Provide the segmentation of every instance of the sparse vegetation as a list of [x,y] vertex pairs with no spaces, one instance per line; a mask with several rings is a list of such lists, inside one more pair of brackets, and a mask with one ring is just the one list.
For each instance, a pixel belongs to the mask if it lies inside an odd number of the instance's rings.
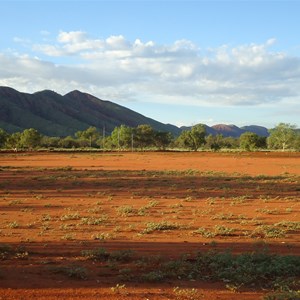
[[141,232],[144,234],[149,234],[155,231],[163,231],[180,229],[182,226],[179,225],[179,224],[167,222],[168,221],[161,221],[163,222],[153,223],[155,222],[150,222],[146,224],[146,228]]
[[[1,220],[0,225],[0,236],[1,282],[5,285],[17,271],[16,265],[29,279],[39,277],[42,283],[44,277],[56,284],[61,282],[72,287],[77,283],[71,279],[88,280],[85,285],[108,289],[109,297],[122,299],[128,297],[152,298],[148,292],[141,295],[140,289],[131,288],[152,285],[156,294],[162,283],[165,288],[160,296],[172,299],[205,299],[208,291],[197,289],[204,282],[217,287],[224,294],[242,298],[244,291],[258,292],[264,299],[292,299],[298,296],[299,284],[299,258],[297,253],[300,224],[297,217],[299,212],[299,176],[289,173],[252,175],[235,172],[207,171],[197,170],[197,160],[206,155],[192,153],[193,159],[187,153],[170,153],[173,161],[179,155],[191,160],[196,167],[179,170],[161,169],[165,166],[147,168],[151,157],[167,158],[168,153],[144,153],[62,154],[64,164],[69,165],[76,160],[76,167],[42,167],[28,166],[27,162],[37,154],[3,154],[17,161],[23,166],[1,167],[1,177],[8,178],[0,191]],[[140,161],[146,169],[129,170],[120,163],[126,155]],[[233,154],[223,153],[216,157],[242,159],[244,154],[239,153]],[[106,162],[112,165],[112,169],[106,170]],[[85,160],[81,167],[81,154]],[[258,154],[263,158],[269,154]]]
[[74,265],[70,265],[68,266],[49,267],[48,266],[47,270],[53,273],[58,274],[62,274],[70,278],[84,280],[88,279],[87,278],[88,272],[86,268],[80,266]]

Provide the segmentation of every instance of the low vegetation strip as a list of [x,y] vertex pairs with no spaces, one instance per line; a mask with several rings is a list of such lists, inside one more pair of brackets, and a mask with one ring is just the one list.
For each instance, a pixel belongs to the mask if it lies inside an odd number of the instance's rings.
[[0,128],[0,149],[26,150],[39,149],[57,149],[121,150],[164,150],[168,149],[179,150],[189,150],[193,151],[204,150],[211,150],[215,151],[224,150],[236,150],[255,151],[264,149],[273,150],[300,150],[300,136],[299,131],[293,125],[281,123],[274,128],[268,131],[265,127],[265,132],[262,136],[252,131],[243,131],[236,135],[230,136],[208,132],[208,127],[203,124],[198,124],[184,130],[178,128],[177,133],[165,132],[160,130],[156,130],[148,124],[141,124],[134,128],[124,125],[114,128],[111,132],[107,133],[95,127],[90,127],[82,131],[78,131],[72,136],[56,137],[51,137],[43,135],[34,128],[24,129],[23,132],[15,132],[11,134]]
[[82,251],[82,256],[89,260],[96,262],[106,262],[108,267],[112,265],[120,270],[118,277],[120,281],[155,282],[160,282],[170,280],[220,281],[237,289],[242,287],[247,288],[256,288],[274,290],[295,290],[300,288],[300,256],[280,255],[271,254],[266,251],[260,251],[235,255],[229,251],[225,252],[218,252],[214,251],[204,252],[200,252],[195,255],[189,254],[185,254],[176,259],[172,259],[164,257],[150,256],[138,256],[138,254],[131,250],[115,251],[110,252],[103,248],[97,248],[89,250]]

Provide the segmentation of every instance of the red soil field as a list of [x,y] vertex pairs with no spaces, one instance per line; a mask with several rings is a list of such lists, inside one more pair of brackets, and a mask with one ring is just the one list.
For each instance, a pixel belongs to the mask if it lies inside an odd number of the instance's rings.
[[[271,291],[262,289],[257,286],[233,286],[219,280],[201,280],[173,277],[166,280],[151,280],[142,273],[158,265],[158,260],[170,262],[179,259],[183,254],[193,258],[197,252],[206,253],[210,251],[221,253],[228,250],[235,255],[265,249],[271,254],[299,256],[300,252],[299,228],[300,170],[300,153],[267,152],[247,153],[164,152],[110,153],[0,153],[0,299],[110,299],[259,299]],[[83,253],[100,248],[105,249],[112,257],[132,251],[133,255],[130,259],[93,260]]]

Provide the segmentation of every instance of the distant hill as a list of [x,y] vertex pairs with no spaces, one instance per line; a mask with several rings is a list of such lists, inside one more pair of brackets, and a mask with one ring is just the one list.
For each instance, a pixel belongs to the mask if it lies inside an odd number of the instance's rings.
[[234,125],[230,125],[218,124],[220,125],[215,125],[211,127],[220,134],[221,134],[226,137],[230,136],[234,137],[238,137],[242,134],[246,132],[252,132],[260,136],[264,136],[267,137],[269,134],[268,129],[264,127],[255,125],[247,126],[242,127],[240,128]]
[[[241,128],[234,125],[218,124],[210,127],[206,125],[204,125],[206,129],[206,133],[214,135],[221,134],[225,137],[238,137],[242,134],[246,132],[252,132],[258,134],[256,135],[267,137],[269,134],[268,129],[264,127],[255,125],[241,127]],[[190,127],[181,127],[182,130],[189,130],[192,128]]]
[[233,125],[218,124],[211,127],[219,134],[221,134],[225,137],[231,136],[234,137],[239,137],[244,131],[240,128],[234,125]]
[[141,124],[150,124],[155,130],[162,131],[167,131],[177,135],[180,133],[180,129],[174,125],[164,124],[109,101],[105,101],[97,98],[89,94],[78,91],[73,91],[63,96],[52,91],[46,90],[32,94],[22,93],[8,87],[0,87],[0,127],[9,132],[14,132],[23,130],[27,128],[34,128],[45,135],[54,136],[64,136],[71,135],[80,130],[84,130],[91,126],[95,127],[102,132],[103,126],[107,132],[111,132],[115,127],[123,124],[128,126],[135,127]]
[[[96,127],[100,132],[105,127],[106,132],[110,134],[116,126],[124,125],[132,127],[136,127],[142,124],[148,124],[158,131],[170,132],[176,136],[180,134],[182,130],[188,130],[192,127],[179,127],[169,124],[165,124],[152,119],[127,108],[109,101],[102,100],[92,95],[75,90],[63,96],[53,91],[47,90],[42,91],[31,94],[23,93],[9,87],[0,87],[0,127],[10,133],[20,131],[22,131],[27,128],[35,128],[44,135],[53,136],[64,136],[71,135],[80,130],[84,130],[91,126]],[[207,134],[221,134],[226,137],[230,136],[234,137],[238,137],[243,133],[247,131],[253,132],[261,136],[268,136],[268,130],[264,127],[253,125],[240,128],[234,125],[229,125],[219,124],[210,127],[205,125]]]
[[246,132],[252,132],[257,134],[257,135],[266,137],[269,136],[269,132],[267,128],[260,126],[254,125],[250,125],[252,126],[244,126],[240,128]]

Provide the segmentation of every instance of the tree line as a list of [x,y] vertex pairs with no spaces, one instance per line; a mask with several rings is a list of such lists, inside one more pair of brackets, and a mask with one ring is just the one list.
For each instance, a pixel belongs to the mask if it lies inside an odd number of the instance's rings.
[[178,137],[174,137],[171,133],[158,131],[154,130],[151,126],[146,124],[140,125],[134,128],[123,125],[116,127],[110,134],[106,134],[104,130],[100,132],[94,127],[90,127],[85,130],[76,132],[74,136],[60,137],[51,137],[43,135],[33,128],[26,129],[21,132],[17,132],[10,134],[0,128],[0,149],[26,150],[41,149],[41,148],[52,149],[68,149],[91,148],[106,150],[118,150],[122,151],[135,150],[161,150],[172,149],[197,151],[200,150],[210,150],[217,151],[223,149],[239,149],[249,151],[254,151],[262,149],[279,150],[300,150],[300,133],[296,130],[295,126],[285,123],[280,123],[274,129],[269,130],[269,137],[263,137],[251,132],[245,132],[239,138],[225,137],[221,135],[207,135],[206,130],[204,125],[200,124],[194,126],[189,130],[184,130]]

